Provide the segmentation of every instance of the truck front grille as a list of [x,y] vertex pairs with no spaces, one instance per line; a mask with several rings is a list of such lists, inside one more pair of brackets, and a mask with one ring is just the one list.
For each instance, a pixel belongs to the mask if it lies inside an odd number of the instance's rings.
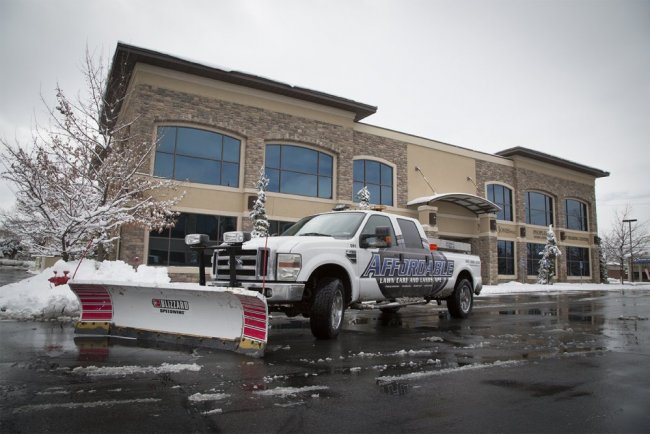
[[[269,259],[269,249],[250,250],[246,250],[235,247],[227,247],[215,250],[213,258],[213,274],[216,280],[229,280],[231,267],[234,267],[236,279],[238,281],[252,281],[259,280],[267,274]],[[234,260],[231,265],[231,255]]]

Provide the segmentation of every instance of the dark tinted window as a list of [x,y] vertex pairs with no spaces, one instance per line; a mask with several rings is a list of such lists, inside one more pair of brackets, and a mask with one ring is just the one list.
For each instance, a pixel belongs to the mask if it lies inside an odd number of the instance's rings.
[[217,133],[200,129],[183,127],[159,127],[157,133],[157,143],[154,167],[154,176],[162,177],[197,183],[238,187],[239,175],[240,147],[241,143],[238,139]]
[[415,223],[409,220],[397,219],[400,228],[402,233],[406,248],[417,248],[421,249],[424,248],[423,241],[421,237],[417,227]]
[[514,275],[514,242],[510,241],[498,240],[497,242],[498,260],[498,274],[503,275]]
[[566,228],[569,229],[583,231],[588,231],[587,218],[586,205],[583,203],[576,200],[569,199],[565,201],[566,213]]
[[539,262],[542,256],[541,254],[543,253],[545,245],[541,244],[527,243],[527,275],[539,275]]
[[567,257],[567,276],[590,276],[590,270],[589,251],[587,248],[573,247],[567,247],[566,251]]
[[[155,231],[150,232],[149,240],[148,265],[181,266],[198,266],[198,260],[197,251],[189,249],[185,244],[184,239],[187,234],[200,233],[209,235],[210,239],[216,241],[222,240],[224,232],[236,230],[236,217],[217,216],[198,214],[181,213],[174,227],[161,232]],[[211,264],[211,253],[205,254],[205,264]]]
[[266,146],[265,165],[266,175],[269,179],[268,191],[322,198],[332,199],[333,159],[330,155],[311,149],[292,145],[270,144]]
[[365,185],[370,193],[370,203],[391,206],[393,205],[393,167],[371,160],[354,160],[353,167],[353,201],[359,202],[358,193]]
[[512,190],[504,186],[497,184],[489,184],[487,188],[488,194],[488,199],[500,207],[502,209],[497,214],[497,219],[500,220],[513,221],[512,208]]
[[526,223],[536,225],[547,226],[553,224],[553,202],[552,198],[544,194],[536,192],[527,192],[525,204],[526,208]]

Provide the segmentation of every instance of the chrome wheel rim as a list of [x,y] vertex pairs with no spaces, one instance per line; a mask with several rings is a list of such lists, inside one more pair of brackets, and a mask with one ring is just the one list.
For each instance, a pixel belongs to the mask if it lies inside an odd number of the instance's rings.
[[461,310],[465,313],[467,313],[471,307],[471,300],[472,300],[470,288],[466,285],[463,285],[460,292],[460,304]]
[[336,290],[332,304],[331,317],[331,323],[334,330],[338,329],[341,323],[343,314],[343,297],[340,290]]

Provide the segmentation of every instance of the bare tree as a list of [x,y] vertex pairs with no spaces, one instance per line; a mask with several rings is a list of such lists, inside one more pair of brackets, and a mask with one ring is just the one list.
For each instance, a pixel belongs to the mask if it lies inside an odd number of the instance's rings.
[[[83,68],[85,83],[84,93],[73,99],[68,97],[58,85],[56,89],[56,106],[52,107],[42,98],[49,115],[48,127],[37,125],[30,145],[18,142],[11,144],[0,138],[2,153],[0,160],[4,166],[1,176],[13,184],[16,192],[16,208],[2,213],[4,224],[19,235],[22,243],[34,254],[55,255],[67,260],[83,251],[89,244],[110,249],[121,225],[130,224],[153,230],[173,225],[176,214],[170,210],[180,200],[174,181],[156,178],[148,175],[151,153],[155,148],[155,142],[131,135],[131,125],[137,120],[120,117],[119,108],[128,95],[120,100],[108,98],[107,67],[101,59],[86,50]],[[110,86],[128,86],[128,76],[117,74],[119,79]],[[122,69],[120,65],[112,65],[117,72]]]
[[624,268],[626,261],[629,261],[630,255],[637,257],[645,251],[650,243],[650,235],[647,222],[635,222],[631,224],[623,221],[631,219],[632,213],[632,208],[628,205],[622,210],[616,212],[611,227],[610,232],[603,237],[604,256],[607,263],[615,263],[619,264],[621,273],[620,274],[621,283],[623,283]]

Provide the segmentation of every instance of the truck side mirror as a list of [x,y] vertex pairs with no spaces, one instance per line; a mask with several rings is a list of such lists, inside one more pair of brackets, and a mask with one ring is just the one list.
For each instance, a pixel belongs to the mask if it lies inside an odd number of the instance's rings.
[[361,234],[359,242],[361,248],[384,248],[392,246],[391,232],[389,227],[385,226],[379,226],[375,228],[375,234]]

